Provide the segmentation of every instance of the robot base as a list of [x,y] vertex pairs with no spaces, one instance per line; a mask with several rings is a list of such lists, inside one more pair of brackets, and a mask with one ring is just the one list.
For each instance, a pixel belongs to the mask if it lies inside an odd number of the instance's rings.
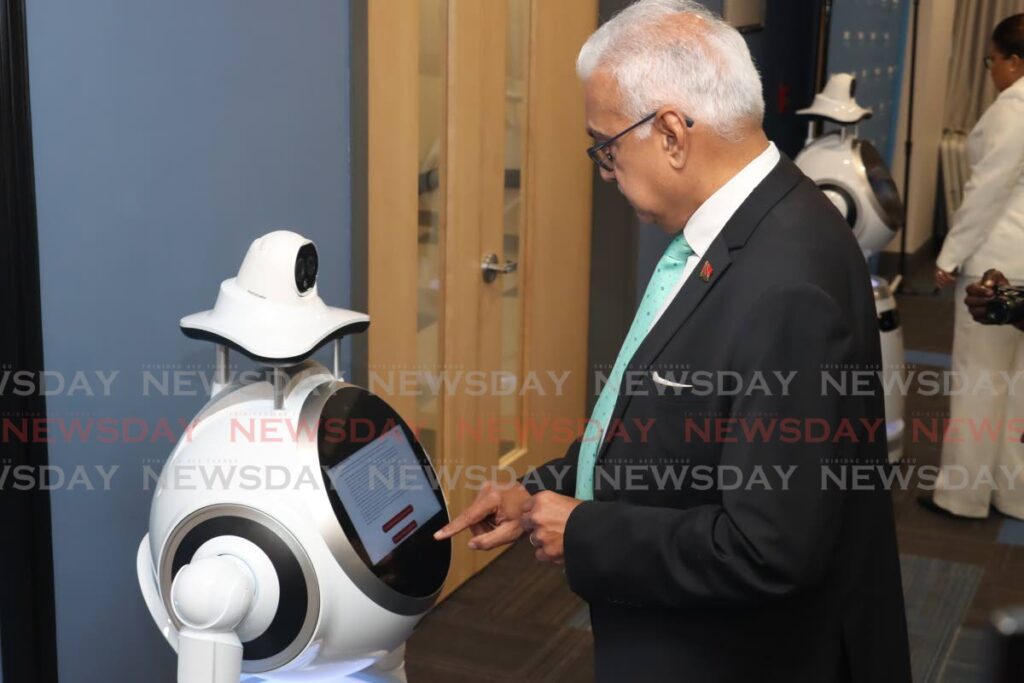
[[886,280],[873,275],[872,280],[876,310],[879,326],[882,363],[882,375],[883,387],[887,389],[885,397],[885,416],[889,463],[896,463],[902,459],[905,424],[904,419],[904,397],[900,389],[903,385],[902,378],[905,360],[903,339],[896,301]]
[[[405,647],[402,645],[376,664],[354,674],[338,676],[325,671],[319,680],[332,683],[408,683],[405,670],[405,662],[404,657]],[[242,674],[241,683],[288,683],[293,680],[300,680],[291,678],[288,673],[281,672],[267,677]],[[300,679],[306,683],[311,680],[307,674]]]

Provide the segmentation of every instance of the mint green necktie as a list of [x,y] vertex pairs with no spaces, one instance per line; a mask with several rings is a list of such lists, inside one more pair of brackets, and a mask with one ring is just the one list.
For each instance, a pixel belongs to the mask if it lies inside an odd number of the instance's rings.
[[594,478],[596,459],[609,424],[620,390],[625,368],[650,330],[658,312],[665,301],[669,297],[682,274],[687,260],[694,253],[681,231],[668,246],[658,263],[647,287],[641,303],[617,357],[607,382],[602,389],[584,433],[579,453],[577,469],[576,498],[580,500],[593,500]]

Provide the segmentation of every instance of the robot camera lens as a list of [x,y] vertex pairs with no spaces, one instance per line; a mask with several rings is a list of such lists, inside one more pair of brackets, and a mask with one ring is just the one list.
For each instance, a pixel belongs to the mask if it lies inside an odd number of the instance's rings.
[[299,293],[305,293],[310,290],[315,286],[318,267],[318,258],[315,246],[311,243],[307,243],[300,248],[296,256],[295,265],[295,283]]

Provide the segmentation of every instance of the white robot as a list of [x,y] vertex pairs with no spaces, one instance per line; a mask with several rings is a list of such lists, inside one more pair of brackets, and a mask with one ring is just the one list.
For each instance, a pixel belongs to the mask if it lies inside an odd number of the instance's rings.
[[[343,380],[339,370],[339,338],[367,329],[369,318],[363,314],[326,306],[317,293],[318,257],[314,243],[292,232],[278,230],[253,242],[236,277],[223,281],[214,309],[182,318],[180,326],[187,336],[216,343],[216,375],[211,397],[165,463],[152,503],[149,529],[137,552],[138,579],[145,601],[160,630],[178,655],[178,683],[237,683],[241,681],[404,681],[404,644],[416,623],[433,605],[449,572],[451,541],[436,542],[431,535],[448,521],[447,507],[429,459],[406,422],[380,398]],[[270,366],[241,381],[228,377],[229,347]],[[334,371],[307,358],[330,341],[334,344]]]
[[[796,165],[817,184],[845,218],[867,258],[890,242],[904,223],[904,210],[895,184],[880,154],[868,141],[857,138],[856,124],[872,115],[872,111],[859,106],[855,99],[856,80],[852,74],[839,73],[831,76],[824,90],[816,96],[811,106],[796,113],[810,118],[807,144],[796,159]],[[885,401],[887,439],[890,463],[902,459],[904,430],[904,398],[900,391],[900,376],[904,368],[904,346],[897,307],[888,282],[874,275],[872,279],[881,339],[884,384],[888,389]],[[816,124],[823,121],[838,124],[839,130],[818,136],[815,132]]]

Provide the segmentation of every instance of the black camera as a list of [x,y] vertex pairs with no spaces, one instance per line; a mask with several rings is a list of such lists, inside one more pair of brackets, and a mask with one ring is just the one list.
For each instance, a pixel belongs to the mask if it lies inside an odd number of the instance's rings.
[[317,251],[313,243],[309,242],[299,248],[295,262],[294,273],[296,286],[300,294],[304,294],[313,288],[316,283],[316,279],[318,270],[318,258]]
[[994,295],[986,304],[986,318],[988,322],[999,325],[1014,324],[1024,318],[1024,287],[999,286],[994,289]]

